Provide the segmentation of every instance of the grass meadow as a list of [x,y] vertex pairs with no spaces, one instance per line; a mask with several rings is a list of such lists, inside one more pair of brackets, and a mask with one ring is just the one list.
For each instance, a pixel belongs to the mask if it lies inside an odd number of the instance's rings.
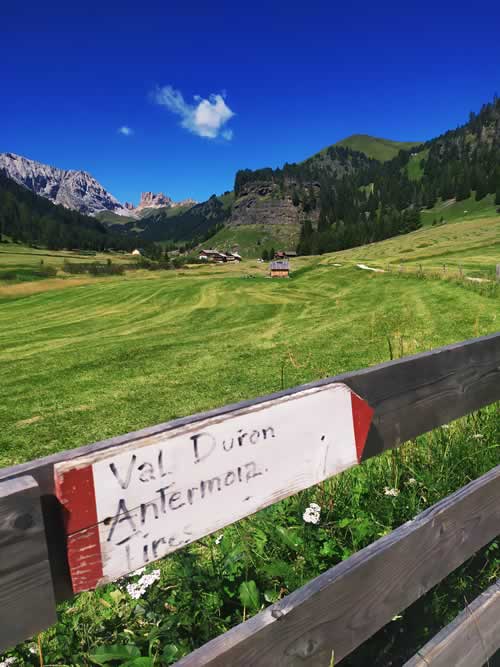
[[32,283],[33,281],[44,280],[55,275],[62,270],[64,263],[79,264],[95,263],[106,264],[110,261],[116,265],[125,264],[130,264],[137,259],[129,254],[119,253],[105,253],[66,251],[54,251],[15,244],[6,243],[0,243],[0,295],[2,291],[2,285],[7,285],[15,283]]
[[499,207],[495,205],[495,196],[490,193],[477,202],[474,192],[471,197],[461,201],[457,201],[454,199],[443,201],[440,199],[432,209],[423,209],[421,212],[422,221],[424,226],[432,225],[435,220],[437,224],[442,219],[447,223],[463,222],[465,220],[486,217],[493,217],[497,215],[496,210]]
[[300,229],[300,224],[280,225],[251,225],[242,225],[235,227],[225,227],[219,231],[205,243],[205,247],[231,250],[233,246],[237,245],[242,256],[253,258],[260,258],[265,248],[268,252],[273,249],[295,250],[299,239]]
[[[188,267],[178,271],[151,272],[137,271],[118,277],[53,279],[36,283],[0,284],[0,377],[3,397],[0,406],[0,467],[17,463],[221,405],[385,361],[390,357],[407,355],[499,330],[500,300],[496,288],[432,275],[426,280],[413,273],[377,273],[357,268],[357,262],[383,268],[390,264],[432,267],[462,265],[469,273],[490,279],[500,258],[498,217],[423,229],[411,235],[331,255],[293,260],[291,280],[269,280],[266,266],[249,259],[240,265]],[[138,576],[80,596],[60,608],[60,623],[10,653],[25,665],[89,665],[94,664],[167,665],[383,535],[454,490],[500,463],[498,406],[491,406],[267,509],[149,567],[158,579],[136,600],[127,588]],[[400,665],[493,579],[500,577],[500,550],[495,541],[341,664],[362,665]],[[301,516],[310,501],[322,506],[319,524],[305,524]],[[4,247],[0,260],[19,262]]]

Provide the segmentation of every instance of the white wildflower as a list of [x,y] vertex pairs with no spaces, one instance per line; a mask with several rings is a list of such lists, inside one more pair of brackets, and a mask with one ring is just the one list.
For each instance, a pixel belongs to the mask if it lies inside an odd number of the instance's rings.
[[29,652],[34,655],[38,655],[39,652],[36,644],[33,644],[28,647]]
[[140,575],[144,573],[146,569],[145,565],[144,567],[138,569],[128,575],[130,577],[136,576]]
[[219,545],[222,540],[223,536],[223,534],[220,534],[215,540],[215,544],[218,545]]
[[482,434],[478,433],[476,434],[475,434],[472,436],[476,439],[482,439],[484,436]]
[[160,570],[153,570],[150,574],[145,574],[135,583],[128,584],[126,587],[127,592],[133,599],[137,599],[141,598],[149,587],[158,580],[161,576]]
[[307,523],[317,524],[320,520],[321,509],[319,505],[315,503],[311,503],[306,509],[303,514],[303,520]]
[[134,599],[138,599],[141,598],[145,591],[145,589],[144,589],[137,584],[133,583],[132,584],[128,584],[126,587],[127,592],[130,596],[130,597]]
[[384,487],[384,494],[387,496],[397,497],[400,493],[400,490],[396,488],[394,488]]
[[446,430],[447,430],[451,427],[450,426],[449,424],[445,424],[441,426],[443,427],[442,428]]
[[17,658],[12,656],[13,657],[8,657],[4,660],[0,662],[0,667],[8,667],[17,663]]
[[407,483],[412,486],[416,485],[417,484],[417,480],[414,478],[410,478]]

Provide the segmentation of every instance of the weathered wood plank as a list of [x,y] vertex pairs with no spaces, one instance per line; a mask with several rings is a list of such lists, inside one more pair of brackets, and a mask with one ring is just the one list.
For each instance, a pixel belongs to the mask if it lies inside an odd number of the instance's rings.
[[242,665],[265,667],[302,667],[306,665],[328,665],[334,650],[336,664],[403,610],[500,533],[500,465],[488,473],[435,505],[391,533],[357,553],[251,619],[210,642],[179,661],[178,667]]
[[370,425],[373,410],[343,384],[335,383],[270,401],[134,443],[55,465],[56,491],[67,516],[68,556],[74,591],[89,590],[122,576],[282,499],[320,482],[360,462]]
[[0,470],[0,480],[28,474],[35,478],[41,489],[43,510],[48,540],[52,574],[58,600],[69,598],[72,593],[63,534],[62,513],[56,511],[57,502],[54,496],[54,464],[77,457],[90,455],[169,432],[180,427],[192,425],[205,419],[227,415],[235,411],[312,388],[318,388],[334,382],[344,383],[376,410],[364,452],[364,457],[374,456],[384,450],[398,446],[405,441],[500,399],[500,333],[452,345],[421,354],[290,389],[265,397],[246,401],[189,417],[176,420],[76,449],[63,452],[39,460]]
[[482,667],[500,648],[500,579],[464,609],[456,618],[421,649],[413,658],[406,662],[404,667]]
[[38,486],[32,477],[25,476],[0,483],[0,652],[11,647],[53,624],[57,621],[53,588],[48,559],[45,534],[39,496]]

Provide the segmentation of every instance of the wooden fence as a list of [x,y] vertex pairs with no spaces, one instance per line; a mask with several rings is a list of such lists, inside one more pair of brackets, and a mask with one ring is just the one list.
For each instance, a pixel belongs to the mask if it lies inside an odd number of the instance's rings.
[[[413,438],[500,399],[500,334],[494,334],[189,417],[34,461],[0,470],[0,650],[4,650],[56,623],[56,603],[132,571],[245,516]],[[329,665],[334,650],[336,664],[488,542],[500,534],[500,465],[252,618],[181,659],[177,665]],[[407,665],[482,665],[500,646],[500,587],[495,584],[413,658]]]
[[[409,275],[421,277],[453,280],[466,283],[470,282],[478,284],[495,284],[495,282],[500,282],[500,264],[495,264],[495,274],[485,266],[481,272],[481,277],[477,276],[470,276],[466,274],[462,265],[447,264],[445,263],[438,265],[424,265],[421,263],[413,263],[387,264],[381,269],[371,269],[387,273]],[[490,277],[485,277],[485,273]]]

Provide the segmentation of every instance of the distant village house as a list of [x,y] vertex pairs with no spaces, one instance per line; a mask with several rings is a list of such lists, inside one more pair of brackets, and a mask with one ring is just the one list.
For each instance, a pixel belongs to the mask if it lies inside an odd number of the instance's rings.
[[141,256],[142,254],[141,249],[140,249],[137,248],[133,250],[131,254],[135,256]]
[[236,252],[228,252],[224,253],[217,250],[201,250],[199,254],[199,259],[211,262],[220,263],[233,262],[238,261],[242,261],[241,256]]
[[296,257],[298,252],[294,251],[276,251],[274,257],[276,259],[283,259],[287,258]]
[[288,278],[290,273],[289,266],[289,262],[286,260],[279,260],[271,262],[270,267],[270,274],[271,278]]

